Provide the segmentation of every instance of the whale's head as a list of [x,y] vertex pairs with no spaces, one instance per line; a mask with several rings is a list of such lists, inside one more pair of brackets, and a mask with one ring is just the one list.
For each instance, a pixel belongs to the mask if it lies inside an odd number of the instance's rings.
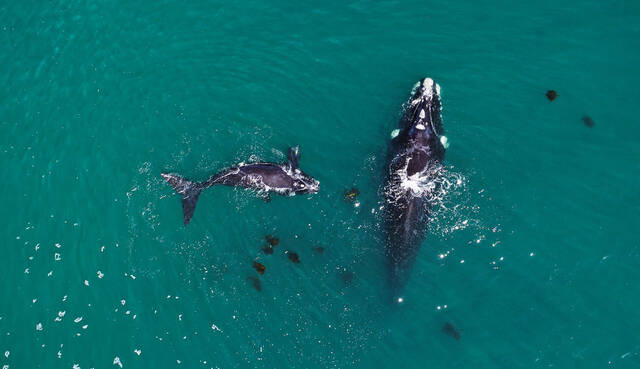
[[300,170],[296,168],[294,171],[293,180],[293,189],[296,194],[306,194],[310,193],[313,194],[319,192],[319,181],[308,175]]
[[430,78],[424,78],[414,85],[410,98],[406,105],[406,109],[400,122],[400,129],[405,131],[409,138],[426,144],[429,141],[440,141],[440,137],[443,133],[441,113],[442,107],[440,93],[440,86]]

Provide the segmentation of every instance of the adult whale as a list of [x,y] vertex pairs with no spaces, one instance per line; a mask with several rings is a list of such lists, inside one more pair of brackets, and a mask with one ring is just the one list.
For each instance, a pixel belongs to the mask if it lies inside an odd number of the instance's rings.
[[317,193],[319,189],[319,182],[299,169],[298,164],[300,153],[298,146],[289,148],[288,153],[288,162],[280,164],[266,162],[246,164],[224,169],[203,182],[193,182],[175,174],[161,174],[177,192],[182,195],[182,206],[185,226],[189,223],[194,213],[197,201],[202,190],[217,185],[221,185],[254,189],[263,192],[273,192],[283,195],[292,196],[298,194]]
[[397,129],[393,131],[388,153],[388,175],[386,180],[385,193],[386,201],[385,208],[386,258],[388,262],[391,286],[394,298],[401,302],[400,294],[408,278],[410,268],[414,262],[421,244],[425,238],[430,215],[431,201],[436,188],[434,180],[441,172],[447,138],[443,136],[441,112],[440,86],[429,78],[425,78],[416,84],[405,107]]

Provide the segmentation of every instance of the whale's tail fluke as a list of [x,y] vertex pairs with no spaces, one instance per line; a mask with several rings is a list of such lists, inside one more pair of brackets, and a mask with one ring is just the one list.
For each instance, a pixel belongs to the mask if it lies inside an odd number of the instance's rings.
[[194,213],[197,201],[201,192],[204,187],[199,183],[190,181],[176,174],[167,174],[161,173],[162,177],[173,187],[178,194],[182,195],[182,202],[184,221],[185,227],[189,223]]

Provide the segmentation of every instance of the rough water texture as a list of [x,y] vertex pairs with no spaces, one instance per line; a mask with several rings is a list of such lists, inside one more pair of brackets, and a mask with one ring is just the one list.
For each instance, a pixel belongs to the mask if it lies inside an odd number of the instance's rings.
[[[36,2],[31,0],[0,3],[0,173],[2,240],[0,304],[0,367],[17,368],[600,368],[640,368],[640,247],[637,234],[640,210],[640,130],[637,117],[640,94],[640,4],[631,1],[487,2],[362,1],[346,5],[323,2],[101,1]],[[381,227],[382,185],[386,147],[413,84],[428,75],[442,86],[443,124],[450,144],[444,163],[449,180],[399,306],[384,304],[384,240]],[[172,171],[195,181],[242,161],[286,162],[284,147],[300,144],[303,167],[322,183],[319,194],[265,199],[250,191],[221,187],[202,192],[192,224],[184,228],[179,198],[159,174]],[[359,189],[354,200],[344,201],[345,190]],[[262,276],[253,267],[254,261],[266,267]],[[558,92],[552,102],[545,95],[550,89]],[[280,240],[269,247],[266,234]]]

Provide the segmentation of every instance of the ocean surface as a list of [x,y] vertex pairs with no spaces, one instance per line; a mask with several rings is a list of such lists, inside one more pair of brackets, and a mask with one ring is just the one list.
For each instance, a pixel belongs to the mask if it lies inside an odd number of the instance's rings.
[[[0,275],[0,368],[11,368],[640,368],[640,3],[636,1],[541,1],[528,3],[499,1],[357,1],[352,3],[317,1],[23,1],[0,3]],[[443,125],[450,144],[445,160],[448,183],[399,304],[388,301],[381,205],[387,144],[413,84],[423,77],[432,77],[442,87]],[[260,160],[282,162],[290,145],[301,145],[300,167],[320,181],[319,194],[289,197],[273,196],[270,203],[251,191],[216,186],[203,192],[191,224],[183,226],[180,199],[159,174],[171,171],[199,181],[229,165]],[[261,251],[267,234],[280,239],[271,256]],[[356,202],[344,201],[344,191],[353,187],[360,190]],[[251,267],[255,259],[267,267],[262,276]],[[544,95],[551,88],[559,94],[553,102]],[[300,256],[296,265],[287,256],[294,252]]]

